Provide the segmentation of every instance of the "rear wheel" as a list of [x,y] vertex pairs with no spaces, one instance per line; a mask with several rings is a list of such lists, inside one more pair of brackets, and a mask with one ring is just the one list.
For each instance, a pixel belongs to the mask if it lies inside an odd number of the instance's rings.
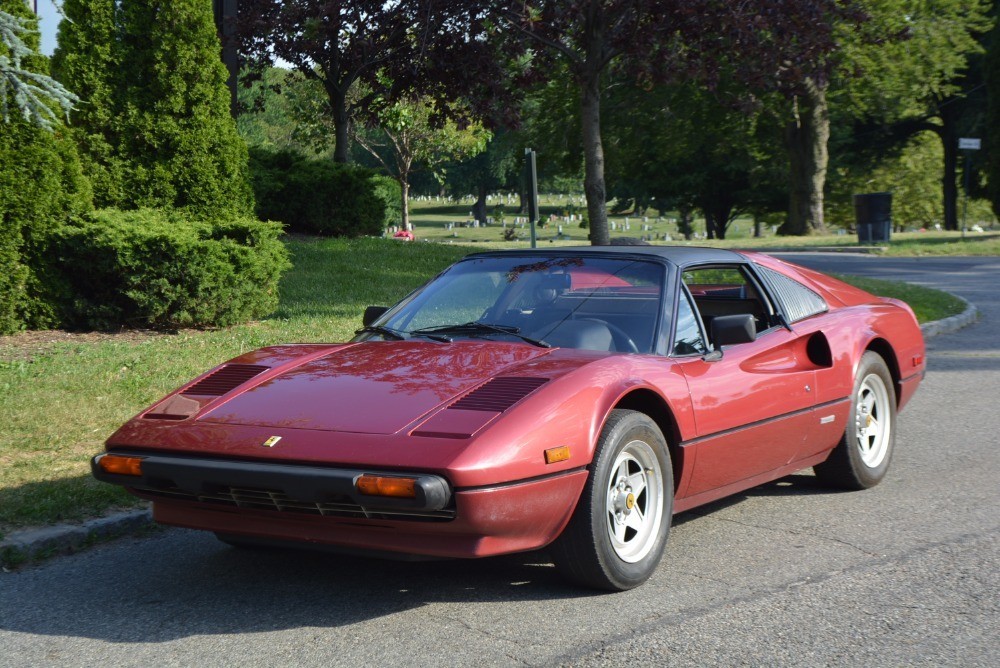
[[869,350],[863,355],[857,374],[848,421],[844,436],[826,461],[813,467],[817,477],[823,482],[847,489],[866,489],[878,484],[884,477],[888,469],[894,447],[896,427],[896,399],[892,377],[882,357]]
[[601,433],[590,474],[573,517],[551,549],[557,568],[569,579],[585,586],[614,591],[622,591],[635,587],[649,578],[660,561],[667,539],[672,513],[673,491],[672,471],[665,439],[656,424],[645,414],[628,410],[614,410]]

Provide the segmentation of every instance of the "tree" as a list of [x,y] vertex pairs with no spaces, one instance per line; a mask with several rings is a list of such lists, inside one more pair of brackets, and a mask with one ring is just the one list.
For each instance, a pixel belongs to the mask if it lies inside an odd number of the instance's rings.
[[530,4],[514,0],[500,3],[500,16],[536,50],[532,66],[542,70],[558,59],[567,63],[579,97],[585,164],[585,188],[593,244],[609,243],[604,174],[604,150],[601,133],[602,78],[614,67],[624,72],[640,83],[695,79],[712,88],[724,71],[733,79],[758,89],[773,88],[783,83],[798,84],[808,79],[822,81],[827,65],[824,56],[833,49],[832,19],[847,15],[837,0],[756,0],[734,3],[723,0],[675,0],[670,2],[623,0],[549,0]]
[[58,122],[61,114],[68,114],[78,100],[76,96],[40,68],[45,66],[45,60],[38,52],[37,21],[23,2],[3,2],[0,11],[0,116],[5,123],[11,122],[11,107],[26,120],[51,131]]
[[127,164],[123,201],[126,208],[172,206],[209,216],[222,212],[244,214],[253,212],[253,200],[248,176],[247,151],[230,114],[230,96],[226,85],[227,71],[219,56],[220,47],[210,3],[199,0],[146,0],[120,4],[120,62],[128,65],[121,67],[122,129],[117,150]]
[[[402,229],[410,230],[408,203],[411,175],[418,167],[436,172],[447,162],[472,157],[483,151],[491,135],[480,124],[472,123],[461,129],[454,121],[446,121],[438,128],[431,122],[436,113],[433,103],[428,99],[414,98],[385,105],[377,114],[378,128],[373,132],[356,132],[355,137],[357,142],[375,158],[399,184],[402,198]],[[436,173],[439,182],[443,180],[443,174]]]
[[48,59],[39,53],[36,20],[22,0],[0,0],[0,66],[5,68],[0,77],[5,112],[13,106],[16,113],[5,113],[0,124],[0,267],[0,333],[8,333],[26,326],[53,324],[53,315],[42,296],[46,289],[37,273],[39,238],[51,227],[67,217],[90,209],[90,185],[81,172],[74,145],[67,137],[57,109],[68,110],[68,106],[47,97],[45,86],[64,91],[48,78]]
[[[707,237],[724,239],[731,224],[739,215],[773,210],[778,189],[784,190],[784,175],[777,168],[783,158],[775,140],[781,134],[771,109],[784,102],[777,94],[762,99],[755,108],[740,108],[730,104],[724,81],[714,94],[694,84],[659,85],[646,92],[618,85],[609,96],[604,131],[609,138],[608,165],[609,191],[624,200],[635,202],[637,212],[645,202],[655,202],[658,209],[677,209],[683,217],[696,208],[704,213]],[[680,229],[681,234],[690,237],[691,229]]]
[[522,173],[523,159],[518,133],[502,129],[494,132],[484,150],[473,157],[464,159],[447,167],[447,183],[453,192],[474,194],[476,198],[472,211],[474,218],[482,224],[486,223],[488,218],[487,203],[487,195],[500,189],[511,189],[521,191],[520,177]]
[[995,4],[992,14],[994,26],[986,38],[986,53],[983,64],[984,82],[987,99],[987,116],[986,120],[987,134],[986,151],[988,192],[995,214],[1000,217],[1000,24],[997,23],[1000,18]]
[[844,64],[832,90],[834,108],[842,106],[840,113],[857,120],[856,130],[864,133],[865,150],[876,147],[887,153],[898,153],[916,133],[931,132],[941,140],[943,159],[942,188],[945,229],[958,229],[957,198],[958,137],[966,119],[966,97],[982,85],[969,72],[970,58],[983,50],[977,39],[991,27],[989,0],[941,0],[931,3],[920,0],[864,0],[872,19],[868,27],[871,33],[903,36],[907,39],[866,40],[846,31],[841,40],[845,51]]
[[[334,158],[341,162],[349,162],[351,127],[356,122],[366,123],[371,112],[383,101],[394,102],[405,97],[418,96],[433,99],[437,113],[466,110],[448,106],[450,101],[476,88],[495,89],[503,79],[493,73],[499,70],[498,60],[486,56],[491,47],[485,37],[488,26],[474,1],[436,2],[429,0],[353,0],[333,3],[326,0],[300,0],[292,3],[279,0],[241,0],[238,37],[248,72],[247,82],[258,77],[280,57],[306,78],[320,82],[327,97],[327,113],[334,123]],[[503,98],[483,94],[474,97],[478,101]]]
[[81,101],[71,114],[71,132],[77,144],[85,170],[93,183],[95,203],[98,207],[112,206],[121,200],[122,164],[115,154],[121,128],[117,127],[119,112],[114,74],[120,71],[116,38],[115,0],[63,0],[62,8],[65,19],[59,25],[58,44],[52,59],[53,76],[80,97]]

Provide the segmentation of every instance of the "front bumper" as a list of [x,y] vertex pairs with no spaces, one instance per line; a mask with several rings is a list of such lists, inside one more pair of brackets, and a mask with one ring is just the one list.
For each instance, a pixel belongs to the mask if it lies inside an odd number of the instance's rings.
[[[116,451],[95,456],[91,463],[92,472],[97,480],[126,487],[154,498],[165,498],[234,506],[238,508],[254,508],[328,515],[338,514],[367,517],[373,514],[450,518],[454,513],[450,486],[444,478],[429,474],[414,474],[414,498],[400,498],[364,495],[357,490],[357,479],[363,475],[399,476],[398,473],[313,466],[211,459],[140,452]],[[133,457],[142,459],[141,475],[109,474],[100,467],[100,460],[109,455]]]
[[[170,455],[117,452],[144,457],[141,477],[107,474],[100,469],[97,456],[92,462],[93,475],[101,480],[126,487],[136,495],[153,501],[153,520],[163,524],[278,541],[301,542],[347,549],[440,557],[471,558],[531,550],[545,546],[561,533],[573,512],[588,474],[585,469],[576,469],[541,478],[476,488],[452,489],[441,475],[416,474],[420,499],[385,499],[359,496],[354,482],[360,474],[381,474],[377,471],[207,459]],[[442,484],[448,496],[439,494]]]

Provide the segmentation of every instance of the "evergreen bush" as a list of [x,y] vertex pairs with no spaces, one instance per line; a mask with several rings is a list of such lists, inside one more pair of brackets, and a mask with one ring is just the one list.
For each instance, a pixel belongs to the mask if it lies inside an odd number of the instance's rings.
[[396,225],[400,225],[402,218],[402,198],[399,184],[394,178],[384,175],[377,175],[372,177],[372,181],[375,187],[375,193],[385,204],[385,217],[384,226]]
[[[282,221],[290,231],[328,236],[356,237],[381,235],[389,215],[387,209],[388,189],[383,180],[372,169],[326,160],[308,159],[289,151],[272,151],[256,148],[251,150],[251,171],[258,216],[265,219]],[[398,187],[394,184],[398,201]]]
[[91,196],[89,183],[82,173],[74,144],[65,136],[65,129],[46,130],[19,119],[0,126],[0,253],[0,334],[27,328],[41,328],[56,325],[59,316],[50,303],[50,287],[37,260],[41,252],[40,239],[50,229],[72,216],[91,210]]
[[108,208],[79,218],[47,235],[46,263],[56,292],[71,296],[62,304],[67,326],[92,329],[116,329],[122,327],[161,328],[225,326],[265,316],[277,307],[279,277],[290,265],[284,244],[279,240],[281,225],[247,218],[228,218],[210,222],[187,219],[177,211],[148,209],[125,212]]

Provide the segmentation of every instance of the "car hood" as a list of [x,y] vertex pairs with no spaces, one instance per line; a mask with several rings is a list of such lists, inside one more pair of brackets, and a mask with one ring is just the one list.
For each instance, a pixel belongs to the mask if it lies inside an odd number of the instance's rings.
[[198,419],[202,422],[379,434],[396,433],[445,403],[454,399],[497,375],[516,373],[517,366],[550,351],[525,345],[490,342],[463,342],[443,343],[419,341],[367,342],[342,348],[321,357],[293,367],[234,396],[220,405],[211,408]]

